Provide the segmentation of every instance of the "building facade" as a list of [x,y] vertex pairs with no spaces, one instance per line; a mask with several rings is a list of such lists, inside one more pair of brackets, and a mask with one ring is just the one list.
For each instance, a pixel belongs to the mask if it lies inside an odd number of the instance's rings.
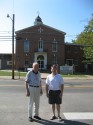
[[32,63],[34,62],[38,62],[39,66],[39,69],[46,70],[51,68],[49,67],[53,64],[58,64],[59,66],[66,65],[75,65],[75,70],[79,72],[82,71],[84,71],[84,64],[82,63],[83,57],[83,50],[80,48],[83,48],[79,45],[77,45],[65,43],[65,37],[66,33],[57,29],[51,27],[44,24],[43,25],[42,19],[38,16],[35,20],[34,25],[30,27],[17,31],[16,32],[16,42],[15,67],[17,69],[24,69],[24,70],[30,67],[32,67]]
[[65,50],[64,51],[65,47],[64,42],[65,33],[63,32],[48,26],[43,24],[43,23],[40,17],[38,16],[35,21],[34,26],[21,30],[16,32],[16,38],[18,38],[18,40],[16,40],[16,68],[23,68],[32,67],[32,63],[34,62],[38,62],[39,64],[39,68],[42,69],[46,69],[51,66],[50,65],[55,63],[60,65],[64,65],[64,61],[65,55],[64,56]]
[[10,54],[6,53],[8,54],[2,53],[0,55],[0,70],[9,69],[13,68],[12,67],[12,54]]
[[85,64],[83,62],[84,58],[83,57],[83,45],[76,44],[66,43],[65,44],[65,65],[74,66],[74,71],[77,72],[85,72]]

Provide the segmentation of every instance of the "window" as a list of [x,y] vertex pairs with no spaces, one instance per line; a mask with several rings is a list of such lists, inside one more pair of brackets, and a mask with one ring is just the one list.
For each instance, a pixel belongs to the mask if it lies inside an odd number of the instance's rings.
[[69,46],[67,46],[66,50],[69,54],[71,51],[71,47]]
[[7,65],[12,65],[12,61],[7,61]]
[[43,55],[39,55],[37,58],[37,63],[38,61],[39,67],[40,69],[44,68],[44,56]]
[[29,65],[29,59],[27,58],[25,58],[25,66],[28,67]]
[[72,66],[73,64],[73,59],[66,59],[66,63],[68,66]]
[[78,49],[80,48],[76,46],[74,48],[74,52],[77,53],[81,50]]
[[24,52],[29,52],[29,41],[26,39],[24,42]]
[[40,40],[38,42],[38,51],[41,52],[43,51],[43,41],[40,37]]
[[54,41],[52,43],[52,52],[57,52],[57,42],[54,38]]
[[74,60],[74,65],[77,66],[78,66],[78,60]]
[[52,56],[52,64],[57,64],[57,57],[54,53]]

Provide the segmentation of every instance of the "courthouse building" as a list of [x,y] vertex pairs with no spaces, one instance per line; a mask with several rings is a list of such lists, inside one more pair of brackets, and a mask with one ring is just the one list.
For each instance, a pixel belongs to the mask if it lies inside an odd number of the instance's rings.
[[66,33],[63,31],[61,31],[52,27],[48,26],[44,24],[43,24],[42,20],[39,15],[38,15],[34,22],[34,25],[30,27],[17,31],[16,32],[16,44],[15,61],[15,68],[18,69],[24,69],[32,67],[32,63],[34,62],[38,62],[39,65],[39,69],[46,70],[51,68],[49,67],[53,64],[58,64],[59,66],[70,65],[70,66],[74,65],[77,72],[84,71],[84,64],[82,63],[83,59],[83,53],[82,46],[80,45],[73,44],[69,43],[65,43],[65,37]]

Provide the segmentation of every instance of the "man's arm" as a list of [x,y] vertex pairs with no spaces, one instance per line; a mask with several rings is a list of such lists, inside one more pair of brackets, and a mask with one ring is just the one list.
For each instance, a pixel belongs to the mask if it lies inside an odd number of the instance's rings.
[[29,83],[25,82],[26,88],[26,96],[30,96],[29,87],[28,89],[28,84]]
[[64,85],[64,84],[62,84],[61,87],[61,93],[63,97]]
[[31,74],[31,71],[28,71],[26,75],[25,81],[26,91],[26,96],[30,96],[29,88],[29,84],[30,82],[29,78]]
[[46,84],[46,95],[48,98],[49,95],[48,93],[49,89],[49,85]]
[[64,86],[64,81],[61,75],[60,74],[61,78],[61,92],[60,96],[62,97],[63,96]]
[[42,88],[42,84],[40,80],[40,94],[43,94]]

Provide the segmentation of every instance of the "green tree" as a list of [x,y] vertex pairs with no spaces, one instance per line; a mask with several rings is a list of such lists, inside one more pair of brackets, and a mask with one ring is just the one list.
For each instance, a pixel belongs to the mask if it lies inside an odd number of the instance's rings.
[[88,61],[92,63],[93,61],[93,13],[92,15],[89,22],[88,23],[84,28],[84,29],[77,37],[77,39],[72,41],[72,43],[81,44],[85,46],[83,48],[84,52],[84,57],[87,63],[87,61]]

